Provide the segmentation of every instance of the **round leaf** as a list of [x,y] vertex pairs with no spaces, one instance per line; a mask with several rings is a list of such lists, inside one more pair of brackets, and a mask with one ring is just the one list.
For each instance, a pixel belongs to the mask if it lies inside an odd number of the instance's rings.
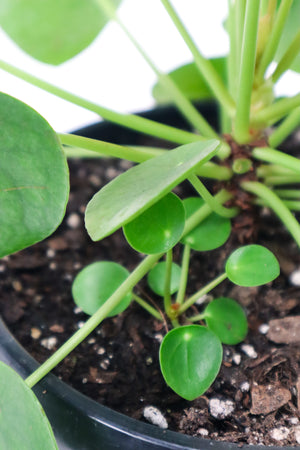
[[[208,251],[219,247],[227,241],[231,231],[231,224],[230,220],[212,212],[208,217],[201,222],[196,228],[181,239],[184,244],[188,244],[193,250],[202,251]],[[199,197],[191,197],[183,200],[184,207],[186,212],[186,218],[188,218],[200,208],[205,202]]]
[[[102,12],[94,0],[29,0],[25,1],[17,0],[2,0],[0,3],[0,23],[5,32],[27,53],[37,59],[45,63],[57,65],[73,57],[89,45],[95,38],[107,22],[107,18]],[[113,0],[113,2],[117,7],[121,0]]]
[[218,140],[207,140],[181,146],[133,167],[113,180],[100,190],[88,203],[85,216],[86,226],[89,234],[93,240],[99,240],[109,235],[135,218],[163,197],[186,178],[195,168],[212,158],[218,149],[219,144]]
[[161,370],[167,384],[179,395],[187,400],[192,400],[200,396],[208,389],[215,379],[219,371],[222,360],[222,346],[220,341],[214,333],[205,327],[198,325],[189,325],[176,328],[170,331],[164,338],[161,345],[159,354]]
[[124,226],[123,230],[128,243],[136,250],[142,253],[149,254],[162,253],[166,252],[174,246],[179,240],[183,232],[185,221],[185,213],[183,205],[180,199],[174,193],[169,193],[164,197],[136,218],[131,222]]
[[0,94],[1,149],[0,180],[0,257],[20,250],[46,238],[55,230],[62,220],[64,214],[69,191],[68,169],[65,156],[53,130],[45,120],[35,111],[23,103],[5,94]]
[[16,372],[2,362],[0,362],[0,377],[1,381],[0,386],[0,449],[15,449],[30,450],[37,449],[54,450],[58,448],[50,425],[41,406],[33,392]]
[[[147,278],[148,284],[154,293],[163,297],[164,295],[164,291],[166,272],[166,262],[164,261],[157,264],[153,267],[149,273]],[[181,270],[180,266],[175,263],[172,263],[171,274],[170,293],[172,294],[178,291],[179,287],[181,274]]]
[[209,329],[215,333],[218,336],[222,343],[230,345],[234,345],[244,340],[247,334],[248,328],[247,319],[243,309],[237,302],[229,298],[222,297],[214,300],[208,304],[204,311],[204,319]]
[[236,250],[230,255],[226,263],[225,270],[228,277],[232,282],[238,285],[247,287],[263,285],[275,279],[279,275],[280,271],[279,263],[271,251],[264,247],[259,245],[247,245]]
[[[100,308],[128,277],[129,273],[126,269],[117,263],[102,261],[100,262],[96,262],[85,267],[76,277],[72,286],[72,293],[75,303],[87,314],[92,315]],[[111,317],[124,311],[130,304],[132,296],[130,291],[121,301],[106,317]]]

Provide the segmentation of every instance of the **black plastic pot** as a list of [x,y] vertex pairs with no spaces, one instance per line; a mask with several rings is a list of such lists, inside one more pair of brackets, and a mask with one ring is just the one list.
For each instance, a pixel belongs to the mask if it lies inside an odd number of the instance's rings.
[[[116,449],[127,450],[198,449],[206,450],[213,449],[219,450],[232,449],[238,450],[239,446],[235,444],[213,441],[200,438],[196,438],[161,429],[155,426],[137,421],[111,410],[88,398],[71,388],[53,375],[51,373],[35,387],[34,391],[39,399],[53,428],[60,450],[111,450]],[[0,319],[0,359],[16,370],[24,378],[34,371],[38,364],[14,338]],[[138,144],[140,138],[139,134],[121,127],[103,122],[78,131],[77,134],[123,144]],[[182,126],[182,117],[172,108],[162,108],[142,115],[152,119],[169,124]],[[213,114],[213,121],[217,120],[214,106],[207,104],[204,109],[206,114]],[[258,449],[262,450],[264,446],[245,446],[244,448],[250,450]],[[268,447],[275,450],[283,447]],[[150,145],[152,139],[148,138]]]

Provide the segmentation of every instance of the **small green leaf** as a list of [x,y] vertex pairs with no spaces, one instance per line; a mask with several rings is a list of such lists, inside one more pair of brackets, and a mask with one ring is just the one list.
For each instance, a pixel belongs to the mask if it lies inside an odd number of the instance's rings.
[[0,386],[0,448],[10,450],[32,450],[36,449],[51,450],[58,449],[51,427],[41,406],[31,389],[26,384],[22,378],[13,370],[2,362],[0,362],[0,377],[1,381]]
[[47,122],[35,111],[23,103],[1,92],[0,96],[1,148],[0,183],[0,257],[13,253],[42,240],[48,236],[55,230],[62,220],[64,215],[69,192],[69,179],[66,159],[55,133]]
[[[164,297],[164,291],[166,272],[166,262],[164,261],[155,265],[151,270],[148,275],[147,281],[149,286],[153,292],[160,296]],[[181,273],[181,269],[179,265],[175,263],[172,263],[171,276],[170,293],[171,295],[178,291],[180,282]]]
[[222,346],[220,341],[216,335],[207,328],[199,325],[188,325],[179,327],[172,330],[165,336],[161,344],[159,358],[162,373],[167,384],[179,395],[187,400],[193,400],[201,395],[208,389],[215,379],[219,371],[222,360]]
[[259,245],[247,245],[236,250],[230,255],[226,263],[225,270],[228,277],[232,282],[238,285],[247,287],[263,285],[275,279],[279,275],[280,271],[279,263],[271,251],[264,247]]
[[[214,98],[214,95],[206,81],[202,76],[197,68],[196,64],[193,62],[177,68],[169,74],[171,78],[176,84],[187,98],[191,100],[201,100]],[[171,103],[172,100],[163,85],[158,81],[153,88],[152,93],[153,96],[158,103]],[[210,61],[224,81],[226,77],[226,57],[216,58],[210,59]]]
[[135,218],[163,197],[192,173],[195,168],[203,164],[215,155],[218,149],[219,141],[215,140],[206,140],[184,145],[167,152],[160,156],[153,158],[133,167],[110,182],[96,194],[87,205],[85,217],[87,230],[92,239],[96,241],[109,235]]
[[166,252],[174,246],[179,240],[183,231],[185,223],[185,213],[183,205],[180,199],[174,193],[169,193],[164,197],[132,221],[125,225],[123,229],[126,239],[131,246],[136,250],[142,253],[149,254],[162,253]]
[[[192,231],[185,236],[182,240],[183,244],[188,244],[193,250],[202,251],[208,251],[219,247],[225,243],[230,235],[231,229],[231,224],[230,220],[215,213],[212,213],[204,220]],[[186,214],[186,219],[190,217],[194,213],[205,203],[200,197],[191,197],[184,200],[183,201]]]
[[[75,302],[86,314],[93,315],[108,299],[128,277],[129,273],[125,268],[118,264],[113,262],[102,261],[93,263],[85,267],[76,277],[72,286],[72,294]],[[107,316],[111,317],[124,311],[130,304],[132,296],[130,291],[122,300]]]
[[[15,43],[26,52],[33,57],[43,62],[55,65],[60,64],[71,58],[80,52],[90,44],[95,38],[108,21],[106,17],[101,11],[94,0],[6,0],[0,1],[0,25]],[[116,7],[120,4],[121,0],[112,0]]]
[[247,334],[248,328],[247,319],[243,309],[235,300],[228,298],[222,297],[214,300],[208,304],[204,311],[204,319],[209,329],[215,333],[223,344],[234,345],[244,340]]

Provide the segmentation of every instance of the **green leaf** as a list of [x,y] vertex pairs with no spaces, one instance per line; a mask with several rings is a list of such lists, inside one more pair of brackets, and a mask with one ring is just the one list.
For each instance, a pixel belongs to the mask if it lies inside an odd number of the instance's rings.
[[[300,7],[300,0],[294,0],[291,6],[291,8],[281,36],[278,49],[275,58],[276,61],[279,61],[284,54],[288,48],[299,29]],[[300,52],[296,57],[291,66],[291,69],[299,73],[300,73]]]
[[188,325],[179,327],[172,330],[165,336],[161,344],[159,358],[162,373],[167,384],[179,395],[187,400],[193,400],[201,395],[208,389],[215,379],[219,371],[222,360],[222,346],[220,341],[214,333],[207,328],[199,325]]
[[[3,29],[18,46],[31,56],[43,62],[55,65],[60,64],[71,58],[80,52],[92,42],[107,22],[107,18],[99,8],[94,0],[2,0],[0,3],[0,24]],[[116,7],[120,4],[121,0],[112,0]]]
[[0,96],[0,112],[1,132],[0,136],[1,148],[0,185],[0,257],[7,255],[22,249],[42,240],[51,234],[61,222],[64,215],[69,192],[68,170],[65,156],[54,132],[47,122],[35,111],[23,103],[3,93]]
[[209,329],[215,333],[223,344],[234,345],[244,340],[247,334],[248,328],[247,319],[244,310],[237,302],[229,298],[221,297],[214,300],[207,305],[203,313],[205,321]]
[[230,255],[226,263],[225,270],[228,277],[232,282],[238,285],[247,287],[263,285],[275,279],[279,275],[280,271],[279,263],[271,251],[264,247],[259,245],[247,245],[236,250]]
[[136,250],[142,253],[149,254],[162,253],[166,252],[174,246],[179,240],[183,231],[185,223],[185,213],[183,205],[180,199],[174,193],[169,193],[164,197],[132,221],[125,225],[123,229],[126,239],[131,246]]
[[[214,98],[214,95],[206,81],[202,76],[197,68],[196,64],[193,62],[175,69],[169,73],[170,77],[176,84],[187,98],[191,100],[197,100],[210,99]],[[158,81],[154,86],[152,92],[153,96],[158,103],[172,103],[172,99],[168,94],[161,82]],[[224,81],[226,77],[226,58],[223,57],[215,58],[209,60]]]
[[[96,262],[89,265],[79,272],[74,281],[72,287],[72,293],[75,303],[87,314],[92,315],[98,310],[129,276],[129,272],[122,266],[113,262],[102,261],[100,262]],[[124,311],[130,304],[132,298],[132,294],[130,291],[113,310],[107,316],[111,317]]]
[[135,218],[163,197],[192,173],[198,167],[213,157],[218,150],[219,140],[207,140],[184,145],[142,163],[130,169],[110,182],[96,194],[87,205],[85,216],[87,231],[93,240],[99,240],[109,235]]
[[[149,286],[153,292],[160,296],[164,297],[164,291],[166,272],[166,262],[164,261],[155,265],[151,270],[148,275],[147,281]],[[175,263],[172,263],[171,275],[170,292],[171,295],[178,291],[180,283],[181,269],[179,265]]]
[[1,381],[0,386],[0,448],[5,449],[18,450],[16,449],[29,450],[39,449],[48,450],[58,449],[51,427],[41,406],[31,389],[26,384],[22,378],[13,370],[2,362],[0,362],[0,377]]
[[[208,217],[182,239],[182,242],[189,245],[193,250],[204,251],[215,249],[223,245],[227,240],[230,235],[231,229],[231,224],[230,220],[212,212]],[[184,200],[183,201],[186,214],[186,219],[193,215],[205,202],[199,197],[191,197]]]

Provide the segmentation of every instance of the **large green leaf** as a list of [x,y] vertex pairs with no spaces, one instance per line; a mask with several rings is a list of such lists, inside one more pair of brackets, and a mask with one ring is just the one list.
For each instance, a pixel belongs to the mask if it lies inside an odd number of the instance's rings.
[[[276,61],[279,61],[286,51],[291,43],[294,37],[298,31],[300,26],[300,0],[294,0],[291,7],[280,41],[279,45],[278,50],[275,57]],[[296,72],[300,72],[300,54],[299,52],[290,68]]]
[[[188,64],[181,66],[170,72],[170,77],[176,84],[188,99],[193,100],[201,100],[214,98],[214,95],[206,81],[200,73],[195,63],[193,62]],[[158,81],[154,86],[152,92],[153,96],[158,103],[170,103],[172,100],[162,83]],[[212,58],[210,61],[223,80],[225,80],[226,74],[226,57]]]
[[55,442],[55,439],[51,427],[41,406],[34,394],[19,375],[4,363],[0,362],[0,449],[15,450],[54,450],[58,448]]
[[192,400],[200,396],[208,389],[215,379],[219,371],[222,360],[222,346],[220,341],[216,335],[206,327],[198,325],[189,325],[176,328],[167,333],[162,342],[160,349],[160,364],[162,373],[167,384],[179,395],[187,400]]
[[[59,64],[73,57],[89,45],[95,38],[107,22],[107,18],[101,11],[95,0],[1,0],[0,5],[0,25],[9,36],[27,53],[37,59],[43,62],[55,65]],[[121,0],[113,0],[113,3],[118,6]]]
[[184,145],[172,150],[132,168],[113,180],[98,192],[91,200],[87,206],[85,217],[87,231],[93,240],[99,240],[107,236],[136,217],[151,206],[185,179],[198,166],[203,164],[214,156],[218,150],[219,140],[207,140]]
[[0,94],[0,150],[1,154],[0,179],[0,257],[15,252],[42,240],[51,234],[60,223],[64,215],[69,191],[68,170],[65,156],[54,132],[48,123],[35,111],[23,103],[5,94]]

